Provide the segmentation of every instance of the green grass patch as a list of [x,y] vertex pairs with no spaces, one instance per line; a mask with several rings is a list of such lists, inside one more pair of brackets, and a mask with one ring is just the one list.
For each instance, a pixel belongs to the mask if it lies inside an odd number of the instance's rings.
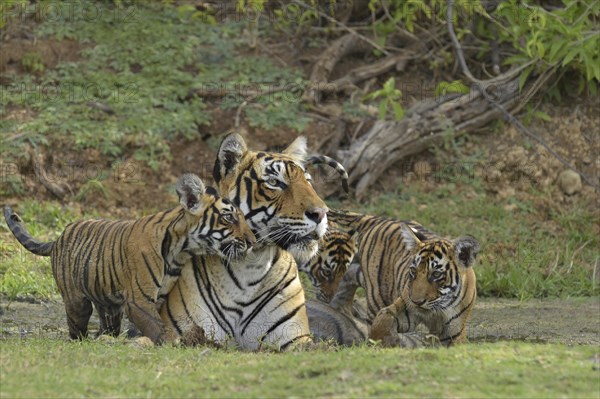
[[26,74],[12,76],[13,82],[4,88],[0,113],[14,108],[32,110],[35,116],[30,121],[0,120],[0,138],[11,137],[1,151],[3,159],[7,162],[19,156],[26,145],[60,146],[75,151],[85,148],[93,148],[110,157],[117,158],[126,151],[133,151],[136,159],[147,162],[154,170],[171,157],[168,141],[178,137],[197,139],[205,125],[209,125],[211,115],[202,96],[189,95],[192,89],[205,93],[225,90],[225,96],[213,96],[221,107],[236,109],[247,99],[253,98],[242,110],[251,125],[266,128],[281,126],[302,130],[308,120],[300,114],[302,110],[299,96],[305,84],[300,72],[274,65],[268,58],[240,55],[238,49],[247,47],[242,34],[244,24],[238,21],[214,26],[206,18],[194,17],[193,9],[164,5],[159,2],[138,2],[119,8],[109,2],[93,2],[86,15],[84,3],[70,2],[68,10],[64,9],[38,26],[35,33],[39,39],[76,40],[83,45],[81,61],[60,63],[54,68],[39,68],[40,60],[31,54],[24,58]]
[[40,339],[10,339],[2,341],[0,356],[2,388],[1,397],[243,397],[537,397],[598,397],[600,373],[592,359],[598,352],[598,347],[507,343],[464,345],[448,349],[425,349],[419,350],[383,349],[364,346],[355,348],[286,353],[245,353],[195,348],[184,349],[169,347],[137,349],[119,343],[111,345],[96,341],[74,342]]

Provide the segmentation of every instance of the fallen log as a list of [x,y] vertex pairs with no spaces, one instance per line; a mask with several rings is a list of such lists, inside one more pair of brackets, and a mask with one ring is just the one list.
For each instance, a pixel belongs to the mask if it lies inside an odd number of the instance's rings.
[[[505,117],[502,113],[485,99],[477,88],[472,87],[468,94],[460,95],[451,95],[437,99],[429,99],[419,102],[406,111],[404,118],[399,121],[377,121],[370,130],[346,149],[337,151],[337,158],[345,167],[349,174],[349,183],[355,187],[357,199],[363,199],[367,193],[368,188],[393,164],[405,158],[418,153],[434,145],[441,143],[448,134],[463,134],[475,131],[495,119]],[[508,73],[485,83],[487,92],[492,95],[495,101],[510,111],[518,105],[520,99],[519,82],[519,74]]]

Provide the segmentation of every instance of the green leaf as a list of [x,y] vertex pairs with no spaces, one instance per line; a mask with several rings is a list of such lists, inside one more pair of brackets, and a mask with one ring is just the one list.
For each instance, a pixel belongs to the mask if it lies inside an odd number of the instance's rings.
[[392,76],[392,78],[390,78],[384,83],[383,90],[386,93],[391,94],[395,88],[395,80]]
[[538,110],[536,111],[534,111],[533,115],[537,118],[547,122],[550,122],[552,119],[548,114],[542,111]]
[[538,41],[537,43],[536,41],[537,52],[540,58],[543,58],[545,54],[545,48],[544,44],[540,41]]
[[449,83],[445,81],[441,81],[436,87],[434,94],[436,98],[442,95],[445,91],[449,84]]
[[396,102],[394,102],[393,101],[392,106],[394,113],[395,119],[399,121],[400,120],[403,118],[404,114],[404,110],[400,103]]
[[563,61],[562,64],[563,67],[569,64],[574,58],[577,55],[578,51],[576,48],[568,52]]
[[387,113],[387,102],[388,101],[384,100],[379,104],[379,118],[384,121]]
[[519,79],[519,89],[520,91],[523,89],[525,82],[526,84],[527,79],[533,70],[534,68],[534,66],[532,65],[524,70]]
[[549,55],[548,58],[549,62],[553,63],[553,62],[557,61],[557,56],[563,47],[564,47],[565,43],[560,41],[556,41],[558,42],[553,43],[550,49]]
[[470,88],[462,83],[460,80],[456,80],[449,83],[444,81],[440,82],[437,86],[435,90],[435,96],[442,96],[453,93],[463,94],[467,94],[470,92]]

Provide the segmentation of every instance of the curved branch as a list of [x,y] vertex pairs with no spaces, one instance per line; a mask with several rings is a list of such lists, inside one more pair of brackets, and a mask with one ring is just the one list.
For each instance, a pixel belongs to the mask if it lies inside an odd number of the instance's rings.
[[[486,90],[483,82],[473,76],[466,63],[462,48],[455,33],[452,19],[453,13],[454,0],[448,0],[446,17],[447,21],[448,32],[451,38],[462,72],[471,82],[475,83],[478,89],[486,100],[503,114],[508,121],[512,124],[523,134],[532,139],[541,145],[554,157],[566,167],[576,173],[591,186],[600,191],[600,187],[589,177],[578,170],[553,150],[544,140],[527,128],[512,114],[504,107],[500,104],[493,100]],[[549,68],[555,68],[554,64]]]

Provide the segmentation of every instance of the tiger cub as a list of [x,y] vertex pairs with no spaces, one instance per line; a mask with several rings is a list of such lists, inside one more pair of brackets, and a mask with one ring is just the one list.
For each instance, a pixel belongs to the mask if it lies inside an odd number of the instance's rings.
[[479,243],[472,236],[463,236],[453,240],[445,239],[429,231],[417,223],[330,209],[330,217],[334,222],[357,231],[359,260],[362,268],[368,311],[368,319],[372,320],[370,339],[381,340],[385,346],[398,345],[398,333],[414,332],[418,325],[422,324],[445,345],[463,342],[467,334],[466,328],[468,319],[476,298],[476,280],[473,266],[480,249]]
[[338,286],[352,261],[356,252],[356,243],[354,232],[346,232],[333,230],[327,233],[319,242],[319,249],[317,255],[308,261],[303,263],[298,263],[298,269],[306,273],[311,283],[316,290],[316,295],[317,299],[323,302],[329,303],[338,289]]
[[[344,275],[337,291],[329,304],[309,298],[306,303],[311,335],[312,334],[315,341],[324,341],[336,343],[343,346],[352,346],[367,342],[369,335],[369,325],[366,319],[366,310],[359,301],[354,300],[354,296],[358,287],[365,286],[360,265],[352,263]],[[392,334],[394,338],[394,346],[411,349],[435,346],[440,342],[435,336],[418,331]]]
[[159,300],[167,295],[181,274],[183,267],[193,255],[214,254],[227,259],[237,258],[245,255],[255,242],[255,237],[246,222],[241,212],[227,199],[218,197],[213,188],[206,189],[203,183],[196,175],[186,174],[180,177],[176,185],[180,206],[173,209],[135,220],[117,221],[101,220],[86,220],[69,224],[56,242],[39,242],[28,233],[21,218],[8,207],[5,208],[5,220],[19,242],[28,250],[37,255],[50,256],[55,280],[64,301],[70,337],[74,339],[87,336],[88,321],[92,313],[92,304],[96,307],[100,320],[100,334],[119,335],[123,310],[143,335],[158,343],[176,338],[165,327],[158,314]]
[[359,264],[352,264],[348,269],[339,283],[339,290],[336,286],[336,291],[330,303],[325,303],[319,300],[312,299],[308,299],[306,303],[308,319],[311,333],[316,341],[332,341],[345,346],[350,346],[365,341],[368,336],[368,324],[363,320],[353,315],[354,297],[356,290],[359,286],[361,270]]

